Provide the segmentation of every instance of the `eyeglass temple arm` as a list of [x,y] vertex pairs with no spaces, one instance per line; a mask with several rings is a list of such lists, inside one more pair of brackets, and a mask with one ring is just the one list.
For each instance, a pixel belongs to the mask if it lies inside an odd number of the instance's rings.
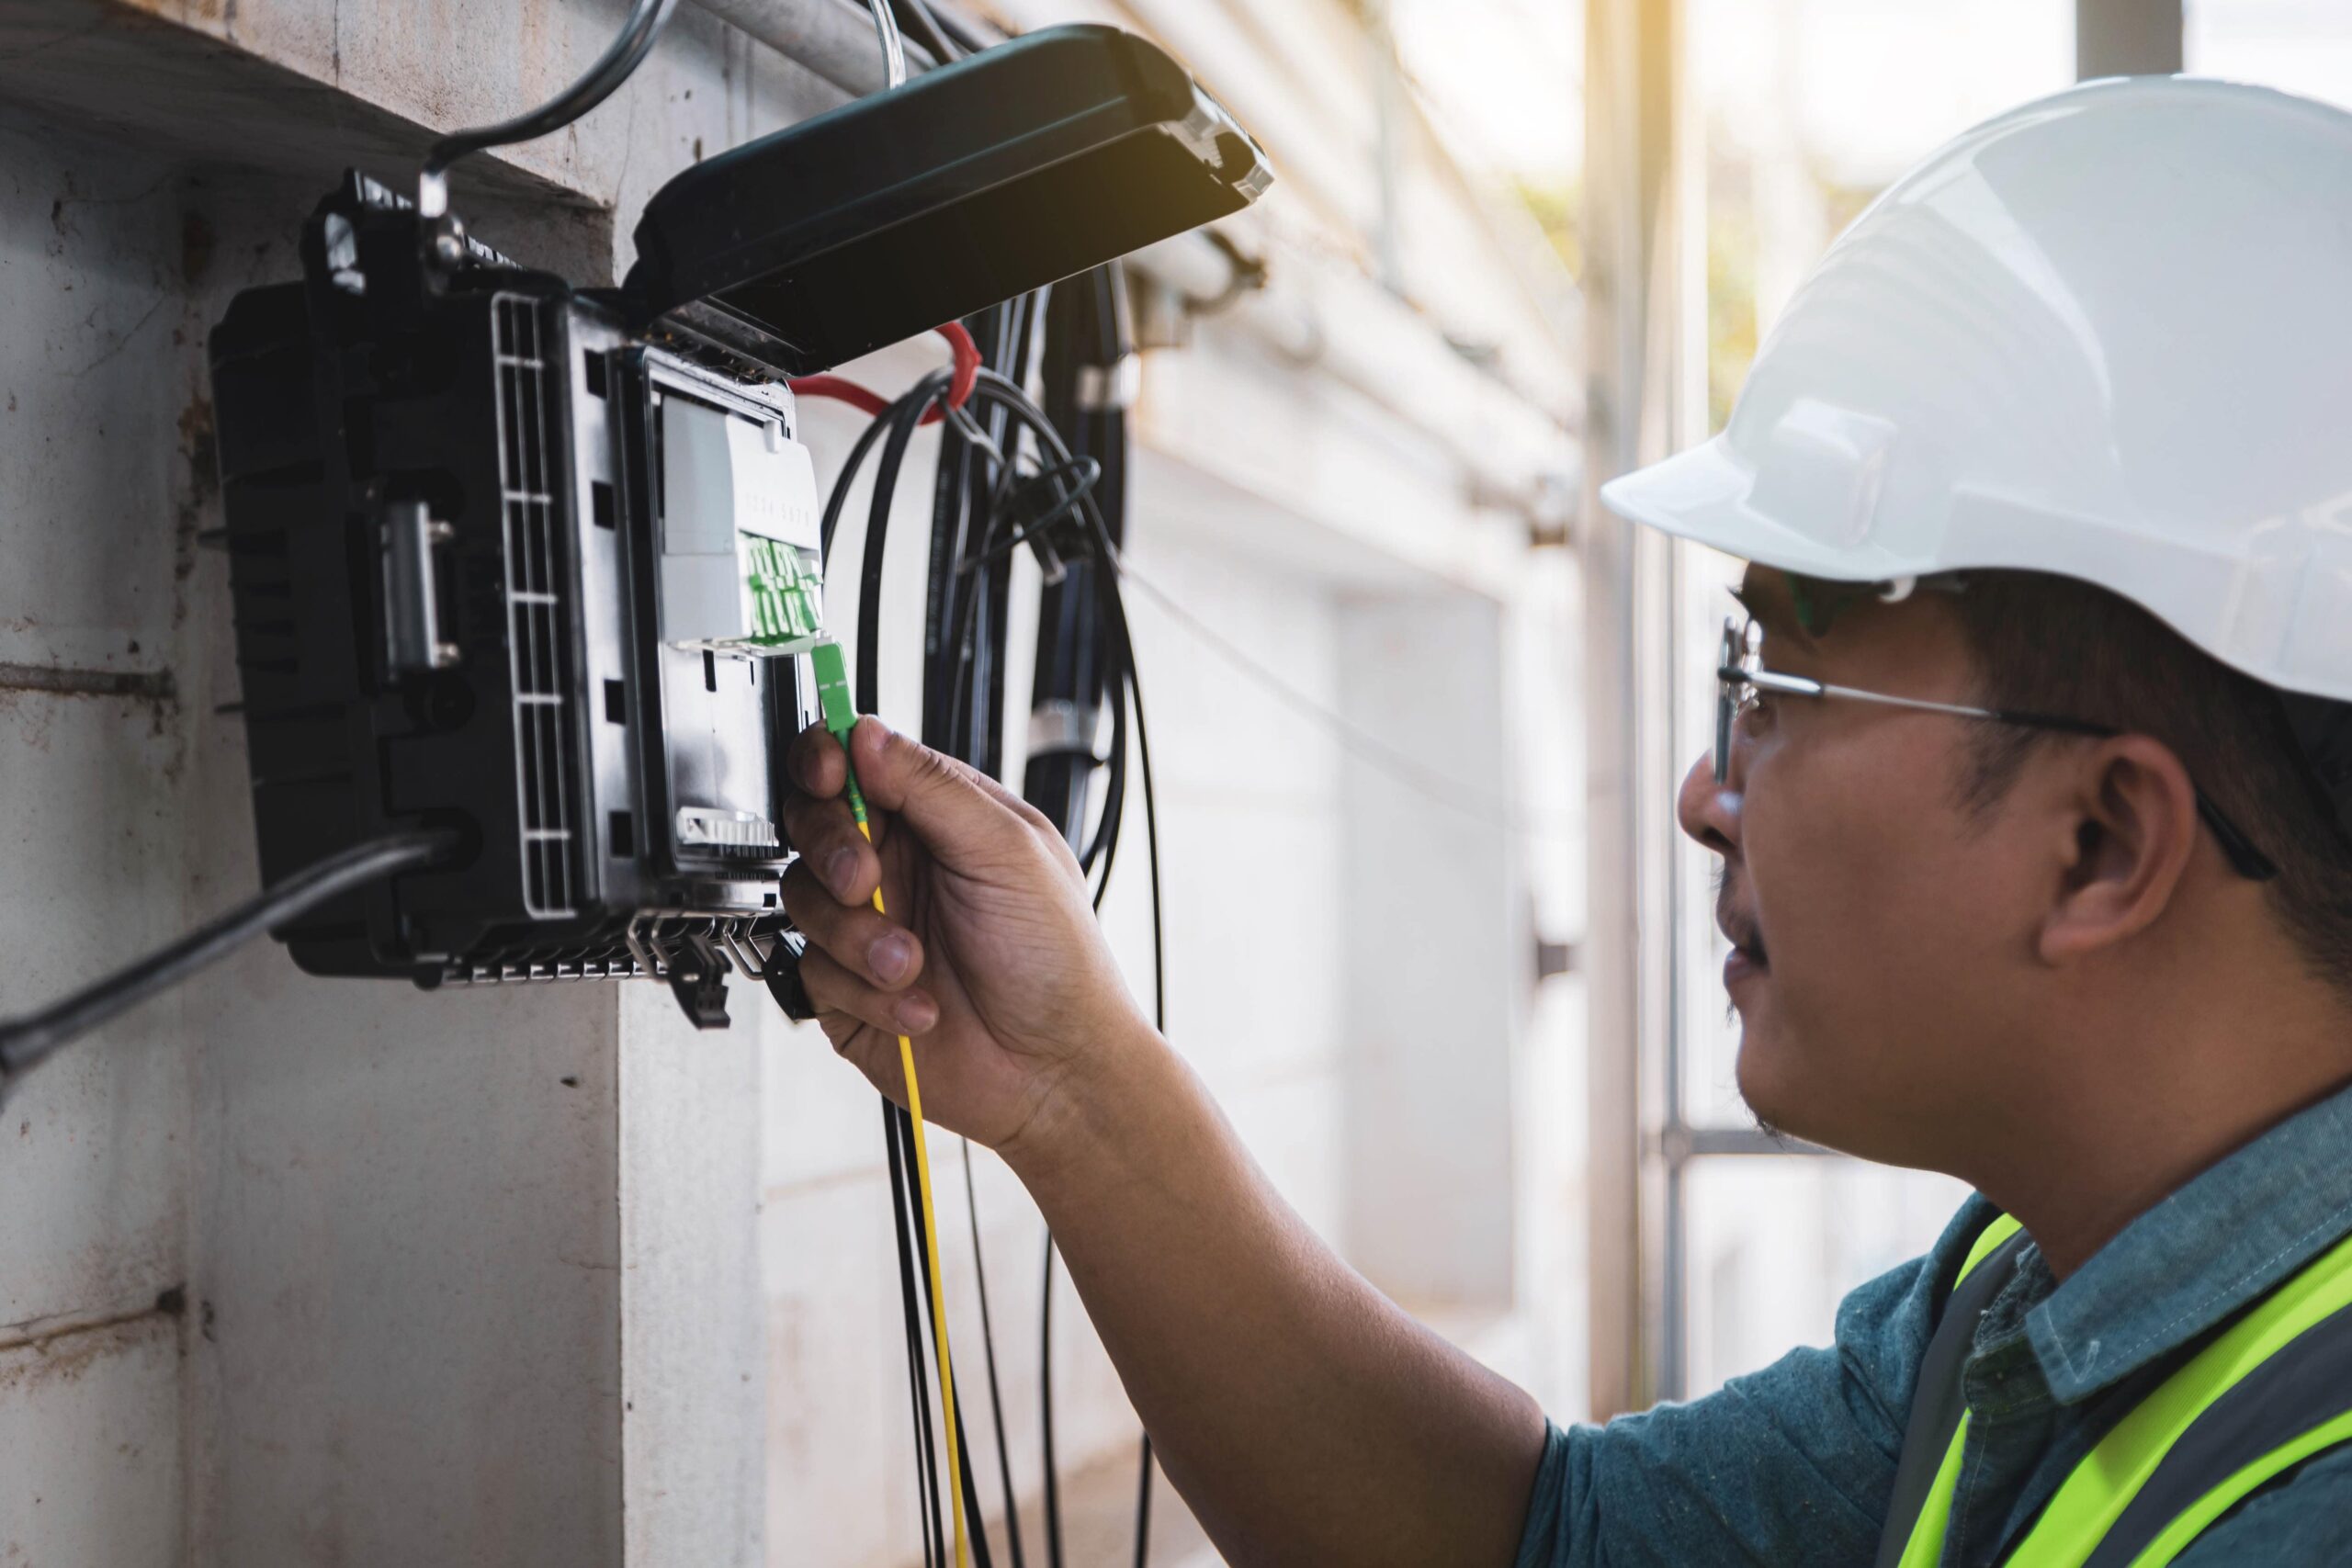
[[1746,669],[1726,663],[1716,671],[1720,680],[1781,694],[1812,697],[1832,697],[1867,702],[1885,706],[1968,717],[1998,718],[2008,716],[1991,710],[1900,696],[1839,685],[1776,671]]
[[1989,708],[1901,696],[1821,682],[1809,678],[1766,671],[1749,671],[1727,665],[1717,670],[1720,678],[1782,694],[1856,700],[1900,709],[1927,712],[2098,737],[2109,737],[2117,733],[2112,727],[2055,716]]
[[[1982,719],[2094,737],[2109,737],[2118,733],[2112,727],[2055,716],[2007,711],[1890,695],[1772,671],[1744,670],[1727,663],[1718,669],[1719,678],[1782,694],[1848,699],[1873,703],[1883,706]],[[2203,790],[2193,785],[2199,816],[2212,831],[2233,870],[2249,880],[2267,881],[2278,875],[2278,868],[2211,800]]]

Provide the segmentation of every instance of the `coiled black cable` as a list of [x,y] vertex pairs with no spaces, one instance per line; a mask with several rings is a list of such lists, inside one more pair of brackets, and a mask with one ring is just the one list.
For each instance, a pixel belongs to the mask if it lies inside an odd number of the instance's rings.
[[[1041,305],[1015,300],[977,323],[986,361],[960,419],[945,423],[934,501],[923,632],[924,739],[995,776],[1001,767],[1011,564],[1023,545],[1046,553],[1064,571],[1048,588],[1051,631],[1040,619],[1039,700],[1071,700],[1078,714],[1109,717],[1111,750],[1101,760],[1079,749],[1033,760],[1023,788],[1077,846],[1099,908],[1118,855],[1131,748],[1142,779],[1152,903],[1155,1022],[1166,1028],[1165,963],[1156,797],[1140,684],[1116,567],[1124,520],[1124,416],[1095,408],[1072,416],[1074,434],[1100,451],[1079,452],[1021,385]],[[914,434],[925,413],[948,395],[951,378],[944,372],[926,378],[872,422],[854,445],[827,502],[821,539],[830,564],[851,484],[879,449],[858,579],[857,707],[869,713],[877,707],[882,593],[891,509]],[[916,1279],[929,1264],[927,1241],[909,1220],[906,1170],[915,1133],[906,1113],[887,1103],[886,1134],[906,1319],[927,1559],[945,1557]],[[1040,1315],[1046,1551],[1051,1568],[1060,1568],[1064,1548],[1053,1415],[1052,1297],[1055,1251],[1048,1235]],[[1074,307],[1046,316],[1048,368],[1062,371],[1125,350],[1123,327],[1100,323]],[[1004,1513],[1017,1568],[1023,1552],[1005,1440],[976,1197],[968,1197]],[[1136,1562],[1148,1556],[1153,1462],[1147,1437],[1137,1476]],[[1124,310],[1115,285],[1095,278],[1090,296],[1071,296],[1099,312]],[[1093,339],[1076,360],[1056,338],[1074,319],[1094,328]],[[980,1562],[988,1551],[969,1465],[962,1484]],[[1103,771],[1099,812],[1091,812],[1089,776]]]

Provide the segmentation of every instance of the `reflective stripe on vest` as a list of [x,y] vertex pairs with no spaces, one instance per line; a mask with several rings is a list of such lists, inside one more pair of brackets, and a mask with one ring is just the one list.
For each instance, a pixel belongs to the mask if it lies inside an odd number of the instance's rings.
[[1963,1447],[1966,1419],[1962,1376],[1980,1315],[2012,1277],[2017,1255],[2027,1242],[2017,1221],[2002,1214],[1981,1234],[1961,1267],[1920,1368],[1876,1568],[1912,1568],[1933,1562],[1940,1548],[1956,1484],[1955,1468]]
[[[2007,1568],[2163,1568],[2233,1505],[2302,1461],[2352,1438],[2352,1240],[2347,1238],[2273,1291],[2139,1402],[2069,1474],[2018,1545],[2002,1560]],[[1965,1260],[1923,1364],[1880,1556],[1880,1568],[1936,1568],[1941,1556],[1969,1430],[1969,1416],[1957,1392],[1978,1318],[2007,1279],[2023,1240],[2016,1222],[2004,1215],[1986,1228]]]

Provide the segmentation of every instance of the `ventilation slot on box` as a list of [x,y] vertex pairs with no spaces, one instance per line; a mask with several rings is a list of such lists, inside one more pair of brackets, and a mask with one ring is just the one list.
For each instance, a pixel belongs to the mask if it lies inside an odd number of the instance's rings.
[[494,301],[503,527],[506,532],[506,594],[513,679],[525,905],[534,918],[564,918],[576,914],[574,865],[577,834],[570,660],[571,630],[561,592],[564,581],[561,524],[555,499],[557,450],[553,429],[561,411],[547,358],[548,328],[543,305],[524,296],[502,295]]

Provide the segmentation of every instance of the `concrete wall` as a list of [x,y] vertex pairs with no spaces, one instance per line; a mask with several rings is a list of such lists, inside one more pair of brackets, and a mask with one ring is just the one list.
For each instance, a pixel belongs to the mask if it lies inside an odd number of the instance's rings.
[[[132,1016],[26,1082],[11,1100],[0,1321],[8,1325],[6,1421],[27,1431],[0,1485],[0,1531],[32,1562],[218,1562],[592,1561],[616,1553],[620,1528],[619,1413],[601,1393],[619,1377],[616,995],[603,991],[427,998],[399,985],[343,987],[306,979],[266,947]],[[10,810],[7,1009],[51,998],[243,895],[254,877],[242,739],[234,716],[224,570],[196,536],[215,525],[203,333],[235,288],[284,275],[311,186],[250,180],[25,118],[7,126],[0,371],[18,400],[1,426],[8,640],[0,759]],[[107,1440],[95,1467],[67,1435],[77,1426]]]
[[[695,1040],[668,1008],[605,986],[426,996],[401,986],[315,982],[266,945],[127,1019],[26,1082],[9,1102],[0,1162],[0,1558],[40,1563],[298,1563],[753,1562],[762,1511],[753,1042]],[[222,564],[196,540],[217,523],[204,337],[235,289],[293,276],[298,223],[347,159],[400,179],[435,123],[495,117],[573,72],[602,46],[618,6],[518,5],[505,21],[387,6],[278,5],[153,18],[126,5],[0,6],[0,575],[1,1010],[17,1011],[64,991],[250,891],[254,874],[243,745]],[[831,90],[691,13],[629,94],[579,133],[462,183],[467,216],[504,248],[592,281],[613,269],[616,213],[695,155],[835,100]],[[520,24],[524,51],[450,46]]]
[[[187,884],[194,705],[205,689],[185,664],[202,596],[193,581],[207,423],[186,352],[191,257],[168,164],[112,151],[19,115],[1,128],[0,373],[14,405],[0,401],[0,548],[10,567],[0,578],[0,791],[9,805],[0,885],[8,959],[0,1005],[13,1012],[60,992],[182,927],[200,895]],[[127,1018],[6,1103],[6,1201],[0,1211],[0,1402],[14,1461],[0,1483],[0,1556],[167,1562],[178,1547],[190,1445],[182,1427],[182,1354],[190,1317],[188,1235],[200,1197],[183,998]]]

